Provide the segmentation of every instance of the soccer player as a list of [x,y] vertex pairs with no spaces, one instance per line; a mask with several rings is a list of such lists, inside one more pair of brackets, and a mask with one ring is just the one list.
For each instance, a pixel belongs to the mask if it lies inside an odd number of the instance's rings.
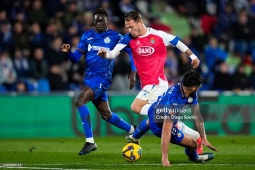
[[[85,86],[82,90],[75,102],[75,106],[79,112],[81,120],[86,137],[86,142],[84,146],[78,154],[81,155],[87,154],[97,149],[97,146],[94,140],[90,118],[90,113],[86,105],[87,103],[91,101],[100,113],[102,118],[103,119],[119,128],[124,130],[132,134],[134,130],[133,126],[126,122],[115,113],[111,112],[109,107],[107,94],[106,92],[109,88],[111,84],[112,78],[113,67],[114,61],[105,59],[97,55],[98,50],[102,48],[109,50],[113,49],[114,47],[122,37],[120,34],[112,30],[108,29],[107,25],[108,19],[108,13],[103,8],[99,8],[94,11],[93,16],[94,20],[95,28],[87,31],[83,34],[75,51],[71,52],[69,44],[63,44],[60,51],[67,53],[68,58],[73,62],[78,62],[82,55],[85,54],[86,62],[86,67],[84,81]],[[135,83],[134,78],[135,67],[132,67],[133,73],[130,77],[130,88],[134,88],[133,87]],[[132,54],[130,49],[126,48],[125,49],[131,56]],[[132,56],[130,57],[132,60]]]
[[[115,47],[114,49],[110,51],[105,49],[98,50],[98,54],[103,57],[110,59],[114,59],[119,53],[122,49],[128,46],[131,50],[133,55],[135,65],[141,82],[142,90],[138,94],[131,105],[131,110],[138,114],[147,115],[150,105],[157,101],[158,96],[162,95],[168,88],[168,83],[164,71],[164,65],[166,60],[167,54],[167,46],[171,45],[177,47],[181,51],[187,54],[190,58],[192,67],[194,68],[198,67],[200,61],[194,53],[183,43],[175,36],[162,31],[159,31],[145,26],[143,22],[141,14],[138,11],[132,10],[125,15],[125,25],[128,29],[129,33],[125,35]],[[179,122],[177,125],[183,128],[184,132],[192,136],[197,139],[200,144],[201,139],[198,132],[186,126],[183,122]],[[146,129],[144,125],[144,133],[149,130],[148,124]],[[202,152],[202,145],[200,145],[199,151]],[[132,136],[130,136],[130,137],[132,141]]]
[[205,162],[210,160],[214,158],[214,154],[210,153],[198,154],[196,150],[197,146],[196,140],[188,135],[183,133],[176,125],[179,120],[185,116],[185,108],[187,111],[191,110],[193,117],[189,118],[194,120],[196,127],[202,139],[203,144],[208,147],[212,150],[217,152],[217,149],[210,144],[207,139],[205,133],[204,122],[199,109],[197,91],[201,85],[203,80],[200,74],[192,70],[186,72],[184,76],[183,81],[171,87],[154,103],[150,106],[148,113],[149,119],[144,120],[149,123],[149,126],[154,135],[155,135],[161,139],[162,165],[165,166],[170,166],[170,163],[168,159],[169,142],[185,147],[185,152],[188,157],[190,161],[199,162]]

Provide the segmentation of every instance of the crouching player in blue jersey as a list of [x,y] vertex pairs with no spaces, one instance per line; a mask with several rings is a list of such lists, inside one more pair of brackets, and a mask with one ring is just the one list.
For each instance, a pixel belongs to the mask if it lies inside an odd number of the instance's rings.
[[[87,30],[82,36],[76,50],[72,53],[70,50],[70,44],[63,44],[60,51],[67,53],[69,59],[73,62],[78,62],[82,55],[85,54],[86,63],[86,67],[84,81],[85,86],[79,95],[75,103],[76,107],[79,112],[83,127],[86,137],[86,142],[84,146],[78,154],[81,155],[87,154],[97,149],[97,145],[94,141],[91,123],[90,118],[90,113],[86,105],[87,103],[91,101],[100,113],[103,119],[119,128],[124,130],[132,134],[134,130],[134,126],[126,122],[115,113],[111,112],[109,107],[107,94],[106,92],[109,88],[111,84],[112,80],[112,76],[114,61],[112,60],[105,59],[97,55],[98,50],[102,48],[108,50],[112,50],[114,47],[122,37],[120,34],[112,30],[108,29],[107,25],[108,19],[108,14],[105,9],[100,8],[95,10],[93,14],[95,29]],[[133,61],[131,61],[133,70],[129,76],[130,82],[130,89],[134,88],[135,82],[135,74],[136,70]],[[130,49],[125,49],[129,53],[131,60],[132,60],[132,55]]]
[[185,109],[190,109],[193,115],[194,120],[197,130],[201,136],[203,145],[207,146],[212,150],[217,152],[217,149],[211,145],[208,141],[206,137],[203,119],[199,109],[197,91],[202,84],[203,78],[196,72],[192,70],[186,72],[184,76],[183,81],[169,88],[163,95],[158,98],[157,102],[153,103],[151,107],[149,108],[148,113],[149,118],[142,121],[137,128],[133,134],[133,139],[137,142],[141,137],[145,132],[146,134],[148,127],[157,137],[161,138],[162,164],[164,166],[170,166],[170,163],[168,159],[169,142],[185,147],[185,152],[188,157],[190,161],[199,162],[205,162],[210,160],[214,158],[214,154],[210,153],[198,154],[196,150],[197,148],[197,143],[195,139],[188,135],[183,133],[176,125],[178,121],[181,117],[185,116]]

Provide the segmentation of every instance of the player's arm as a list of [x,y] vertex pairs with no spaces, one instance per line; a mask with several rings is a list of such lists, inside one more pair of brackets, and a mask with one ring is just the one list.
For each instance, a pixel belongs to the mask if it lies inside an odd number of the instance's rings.
[[129,88],[132,89],[135,85],[136,80],[136,76],[137,70],[135,66],[132,53],[130,48],[124,48],[124,49],[128,54],[130,59],[131,67],[131,71],[128,75],[128,78],[130,82],[130,84]]
[[193,68],[197,68],[199,65],[200,61],[194,53],[181,41],[178,37],[171,34],[166,33],[162,31],[160,31],[161,36],[163,37],[164,41],[166,44],[167,45],[171,44],[172,45],[176,47],[181,51],[185,53],[189,56],[192,61],[191,60],[191,64]]
[[206,137],[205,129],[204,124],[203,118],[200,112],[199,105],[198,104],[191,106],[193,116],[196,118],[194,119],[197,130],[199,133],[202,139],[204,145],[217,152],[217,149],[210,144]]
[[63,44],[61,47],[61,51],[66,53],[70,61],[74,63],[77,63],[80,59],[83,54],[86,53],[85,49],[87,49],[87,44],[85,40],[86,38],[86,33],[87,35],[86,31],[82,36],[75,51],[71,53],[70,44]]
[[162,132],[161,137],[161,144],[162,160],[162,165],[165,166],[171,166],[169,161],[168,158],[168,153],[169,147],[171,136],[171,131],[173,124],[172,120],[166,119],[164,119]]
[[79,61],[84,52],[82,50],[77,48],[74,52],[73,54],[70,49],[70,44],[63,44],[61,47],[61,51],[67,54],[68,57],[71,62],[76,63]]
[[197,57],[184,43],[177,38],[179,37],[176,37],[169,43],[173,44],[171,43],[176,43],[172,45],[174,45],[181,51],[187,54],[191,59],[192,60],[191,64],[193,68],[197,68],[199,65],[200,61]]
[[113,50],[109,51],[108,51],[104,49],[100,49],[97,54],[102,57],[105,58],[109,59],[113,59],[119,55],[120,51],[124,49],[128,44],[131,38],[130,37],[128,33],[127,35],[126,35],[121,39],[120,40],[116,46],[115,46]]
[[191,64],[193,68],[197,68],[199,65],[200,61],[194,53],[189,49],[188,48],[185,52],[191,59],[191,61],[192,59]]

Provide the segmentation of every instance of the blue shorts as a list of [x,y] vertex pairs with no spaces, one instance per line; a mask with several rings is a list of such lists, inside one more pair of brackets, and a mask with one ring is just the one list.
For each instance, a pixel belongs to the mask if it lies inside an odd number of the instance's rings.
[[94,100],[101,100],[105,101],[108,100],[106,92],[110,87],[111,83],[111,81],[107,79],[102,78],[102,77],[97,76],[91,79],[85,79],[84,82],[85,86],[87,86],[91,88],[93,90],[94,94]]
[[[153,104],[149,109],[148,111],[149,121],[150,128],[153,134],[158,137],[161,138],[162,130],[163,123],[159,123],[155,122],[154,117],[154,110],[153,108],[155,104]],[[184,137],[184,133],[179,129],[175,126],[173,125],[171,132],[171,137],[170,142],[174,144],[178,144],[182,141]]]

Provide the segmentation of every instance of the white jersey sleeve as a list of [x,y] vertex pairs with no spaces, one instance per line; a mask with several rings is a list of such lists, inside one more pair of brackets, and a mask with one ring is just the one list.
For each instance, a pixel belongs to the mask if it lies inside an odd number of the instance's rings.
[[110,59],[114,59],[120,52],[122,50],[126,47],[131,39],[131,38],[130,34],[127,34],[121,39],[120,40],[116,46],[115,46],[113,50],[107,52],[106,54],[106,58]]
[[110,59],[114,59],[115,57],[119,55],[120,51],[125,48],[126,45],[118,43],[114,48],[113,50],[109,51],[107,51],[106,56],[106,58]]

